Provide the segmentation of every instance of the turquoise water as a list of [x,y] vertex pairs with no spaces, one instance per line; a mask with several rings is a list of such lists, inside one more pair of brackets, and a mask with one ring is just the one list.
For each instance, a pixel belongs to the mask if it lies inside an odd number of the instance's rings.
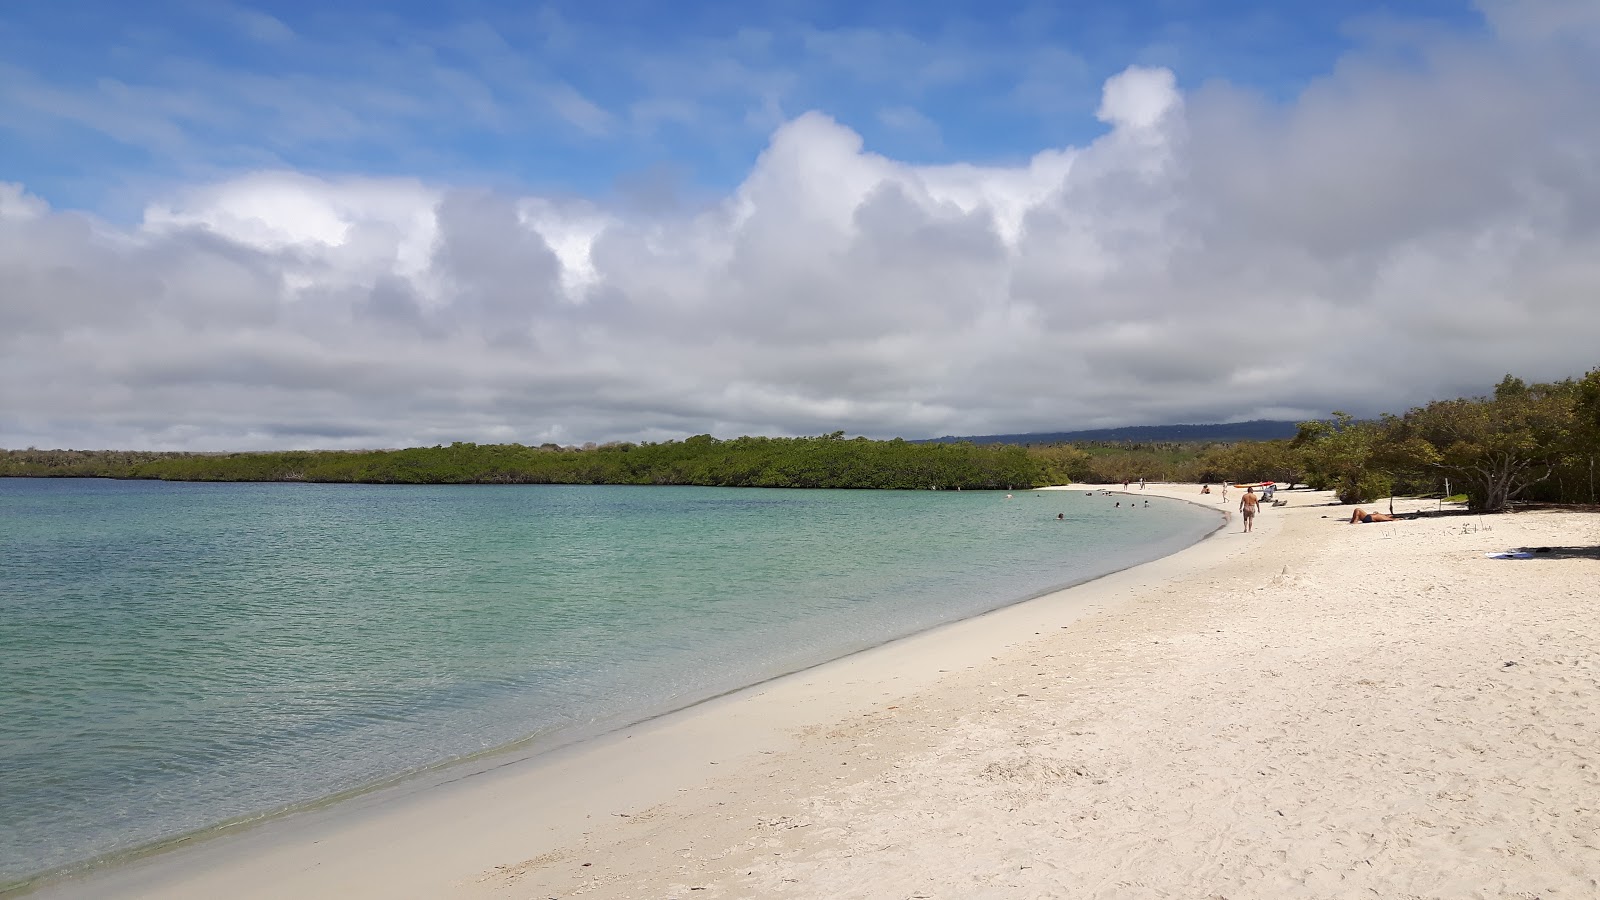
[[1175,551],[1216,527],[1216,513],[1161,498],[1135,510],[1068,492],[862,492],[620,487],[328,486],[0,479],[0,836],[0,884],[244,817],[261,815],[521,740],[553,746],[951,620],[959,619]]

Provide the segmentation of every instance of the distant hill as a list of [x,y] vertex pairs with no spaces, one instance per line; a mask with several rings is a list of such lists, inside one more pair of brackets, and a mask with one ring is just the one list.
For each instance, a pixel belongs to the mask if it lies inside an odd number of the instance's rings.
[[1215,442],[1286,439],[1295,437],[1299,422],[1274,420],[1254,420],[1245,422],[1218,424],[1184,424],[1153,426],[1135,426],[1062,432],[960,436],[945,436],[921,441],[928,443],[950,443],[966,441],[976,444],[1042,444],[1084,442],[1127,442],[1144,443],[1167,442]]

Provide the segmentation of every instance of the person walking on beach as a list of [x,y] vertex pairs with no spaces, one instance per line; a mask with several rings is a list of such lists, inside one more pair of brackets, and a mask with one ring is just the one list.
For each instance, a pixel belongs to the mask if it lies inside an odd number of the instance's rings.
[[1145,480],[1142,476],[1139,480],[1139,488],[1142,492],[1145,488]]
[[1243,518],[1243,529],[1245,533],[1251,532],[1253,527],[1253,520],[1258,509],[1258,498],[1254,495],[1253,487],[1247,489],[1245,494],[1241,499],[1239,508]]

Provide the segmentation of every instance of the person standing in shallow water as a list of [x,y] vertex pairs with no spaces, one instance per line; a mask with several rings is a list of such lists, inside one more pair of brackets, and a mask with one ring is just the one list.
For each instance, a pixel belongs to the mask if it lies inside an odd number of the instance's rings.
[[1258,498],[1254,495],[1253,487],[1246,489],[1246,493],[1241,499],[1239,508],[1243,518],[1244,532],[1248,533],[1252,531],[1254,518],[1258,509]]

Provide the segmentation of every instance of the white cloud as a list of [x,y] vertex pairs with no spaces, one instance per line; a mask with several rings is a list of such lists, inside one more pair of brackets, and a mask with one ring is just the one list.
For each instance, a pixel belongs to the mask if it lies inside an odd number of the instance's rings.
[[1497,32],[1508,39],[1520,42],[1541,43],[1554,39],[1593,44],[1600,40],[1600,7],[1589,0],[1478,0],[1477,5]]
[[1175,77],[1171,71],[1134,66],[1111,78],[1105,84],[1102,102],[1096,116],[1103,122],[1133,134],[1144,134],[1156,131],[1171,116],[1181,109],[1181,99],[1177,93]]
[[505,194],[404,180],[261,172],[157,199],[131,228],[48,207],[15,184],[0,188],[0,445],[225,447],[402,445],[460,439],[568,442],[696,434],[852,432],[912,436],[1387,410],[1487,387],[1508,370],[1532,378],[1564,377],[1597,365],[1593,337],[1600,329],[1600,118],[1593,115],[1594,62],[1569,15],[1560,30],[1501,17],[1493,18],[1506,37],[1472,44],[1444,38],[1417,48],[1422,64],[1392,65],[1357,54],[1289,104],[1274,105],[1221,83],[1182,95],[1168,70],[1133,67],[1107,80],[1098,111],[1109,130],[1088,145],[1044,150],[1018,166],[914,166],[868,151],[858,135],[821,112],[785,121],[737,190],[699,210],[609,208],[588,200]]
[[48,205],[38,198],[29,194],[18,184],[0,182],[0,221],[18,222],[37,219],[48,211]]
[[385,274],[409,280],[422,298],[438,301],[441,290],[429,273],[438,232],[435,210],[442,192],[410,180],[347,179],[331,182],[292,172],[263,172],[189,191],[167,202],[148,205],[139,235],[148,241],[188,231],[200,231],[252,251],[277,256],[279,270],[289,290],[283,299],[292,300],[305,290],[366,284]]
[[603,135],[612,129],[615,120],[612,114],[595,103],[569,84],[562,83],[549,86],[545,95],[552,108],[560,117],[589,136]]

